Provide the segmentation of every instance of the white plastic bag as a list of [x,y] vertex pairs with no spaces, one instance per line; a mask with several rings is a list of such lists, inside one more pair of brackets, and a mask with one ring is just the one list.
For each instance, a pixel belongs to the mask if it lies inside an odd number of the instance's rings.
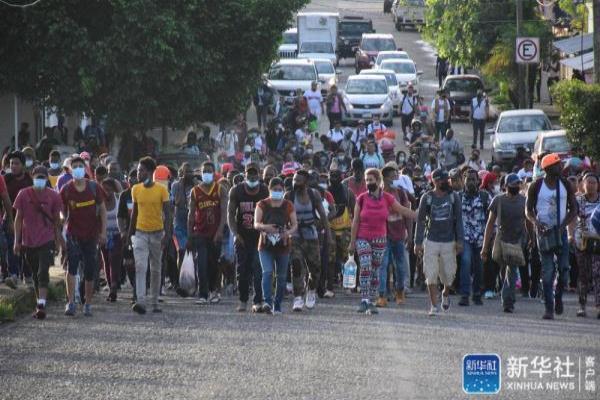
[[356,288],[356,279],[357,265],[354,259],[354,255],[349,255],[348,259],[344,265],[343,270],[343,287],[347,289],[352,289]]
[[186,251],[181,267],[179,279],[179,288],[187,293],[188,295],[192,295],[195,289],[196,284],[195,277],[195,269],[193,256],[192,252]]

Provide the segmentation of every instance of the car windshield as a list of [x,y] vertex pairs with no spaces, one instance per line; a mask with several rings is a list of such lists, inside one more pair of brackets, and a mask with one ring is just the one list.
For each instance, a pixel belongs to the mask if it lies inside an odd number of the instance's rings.
[[348,81],[346,88],[346,94],[387,94],[388,90],[387,85],[385,80],[363,79],[354,79]]
[[553,153],[558,152],[567,152],[571,150],[571,147],[568,141],[566,136],[554,136],[550,137],[543,138],[543,152],[549,152]]
[[399,74],[415,74],[416,72],[414,64],[410,63],[385,62],[381,64],[382,69],[390,69]]
[[448,91],[455,92],[459,92],[476,93],[478,89],[483,89],[483,86],[480,80],[476,79],[452,79],[447,81],[445,87]]
[[395,41],[392,39],[376,38],[371,38],[363,40],[362,45],[362,49],[368,51],[385,51],[396,50]]
[[300,53],[323,53],[330,54],[334,52],[333,49],[332,44],[328,42],[305,42],[301,44]]
[[368,73],[364,75],[380,75],[385,77],[387,82],[388,86],[397,86],[398,84],[396,77],[397,76],[393,73]]
[[335,70],[333,64],[330,62],[325,62],[315,61],[315,65],[317,69],[317,73],[320,74],[335,74]]
[[271,69],[269,73],[269,80],[286,80],[309,81],[314,81],[318,79],[316,79],[315,68],[311,65],[287,65],[275,64]]
[[359,36],[363,33],[370,33],[372,29],[370,24],[367,22],[341,22],[339,25],[339,35],[342,36],[348,35],[355,36]]
[[402,5],[414,6],[423,7],[425,6],[424,1],[425,0],[404,0],[400,3],[402,3]]
[[379,54],[378,57],[378,64],[381,64],[381,62],[387,59],[409,59],[408,54],[401,53],[398,53],[394,54]]
[[521,116],[501,117],[497,131],[499,133],[526,132],[551,130],[551,125],[547,118],[543,115],[525,115]]
[[297,33],[289,33],[283,33],[282,44],[297,44]]

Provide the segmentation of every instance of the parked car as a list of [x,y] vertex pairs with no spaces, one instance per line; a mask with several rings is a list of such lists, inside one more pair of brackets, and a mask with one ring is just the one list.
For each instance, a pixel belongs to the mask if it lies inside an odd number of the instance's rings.
[[389,59],[381,62],[380,67],[381,69],[392,70],[396,73],[396,77],[398,81],[401,90],[406,89],[409,84],[412,84],[414,88],[418,91],[419,81],[419,77],[422,73],[422,71],[417,71],[415,64],[411,59]]
[[355,56],[356,48],[359,46],[363,33],[375,33],[373,26],[372,20],[357,16],[344,16],[339,19],[338,28],[338,56],[340,59],[345,58],[350,58]]
[[296,90],[301,89],[304,91],[311,89],[311,83],[318,80],[318,76],[315,64],[312,60],[302,59],[284,59],[272,64],[268,74],[268,84],[275,89],[278,96],[284,96],[286,104],[292,104],[296,96]]
[[484,89],[483,83],[480,77],[476,75],[451,75],[446,77],[443,83],[442,89],[448,93],[449,99],[452,105],[452,116],[457,117],[470,118],[472,99],[476,96],[479,89]]
[[280,59],[293,58],[297,58],[298,46],[298,36],[296,28],[290,28],[283,33],[281,43],[278,48],[278,54]]
[[340,72],[335,69],[334,65],[331,60],[325,59],[312,59],[316,67],[319,81],[321,85],[321,91],[324,97],[327,94],[331,86],[337,84],[337,76]]
[[397,50],[393,50],[395,51],[382,51],[380,52],[375,60],[374,68],[378,68],[382,61],[388,59],[409,59],[409,54],[405,51]]
[[522,148],[531,153],[534,148],[534,144],[540,132],[552,130],[552,126],[544,111],[537,109],[526,109],[522,110],[514,110],[502,112],[496,121],[495,126],[486,132],[493,134],[492,145],[492,161],[497,164],[512,167],[511,163],[514,161],[518,149]]
[[363,34],[361,40],[359,47],[356,52],[355,57],[355,70],[357,74],[363,69],[368,69],[372,67],[380,51],[398,50],[392,34]]
[[356,124],[358,120],[363,119],[368,121],[372,119],[374,115],[378,115],[386,126],[393,126],[393,106],[389,94],[387,82],[385,76],[371,75],[355,75],[349,77],[343,93],[344,102],[346,107],[346,113],[344,113],[343,120],[345,124]]
[[395,0],[392,6],[392,14],[394,23],[397,30],[400,31],[404,29],[408,26],[415,28],[422,27],[425,23],[425,13],[426,9],[424,0]]
[[375,69],[367,69],[361,71],[359,75],[361,76],[366,75],[377,75],[385,77],[388,85],[388,93],[392,102],[394,110],[394,115],[399,115],[400,111],[400,106],[402,97],[396,76],[395,72],[393,70]]
[[559,154],[562,160],[566,160],[571,157],[573,148],[567,137],[565,129],[558,129],[560,130],[555,130],[540,132],[537,137],[536,141],[534,145],[532,157],[537,160],[539,155],[548,152]]

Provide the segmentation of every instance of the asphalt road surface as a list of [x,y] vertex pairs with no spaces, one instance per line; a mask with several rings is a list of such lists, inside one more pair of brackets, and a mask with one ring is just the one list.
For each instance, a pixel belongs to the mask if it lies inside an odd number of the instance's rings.
[[[96,296],[93,317],[87,318],[80,313],[72,319],[62,315],[62,304],[50,306],[47,320],[37,321],[25,316],[13,324],[0,325],[0,399],[402,399],[459,399],[479,397],[465,394],[462,389],[462,361],[466,353],[496,353],[502,358],[502,387],[499,394],[486,398],[510,399],[599,399],[598,392],[585,391],[585,357],[593,357],[600,363],[600,320],[575,318],[576,299],[573,294],[566,296],[565,313],[554,321],[541,321],[543,306],[538,300],[518,298],[514,314],[504,314],[498,299],[486,301],[483,306],[457,307],[458,298],[453,295],[450,311],[434,318],[427,316],[428,300],[423,292],[412,293],[403,307],[392,306],[375,316],[358,315],[354,312],[360,298],[338,289],[336,299],[319,301],[314,311],[293,314],[291,310],[291,297],[287,298],[282,316],[242,314],[235,312],[236,299],[226,296],[219,305],[201,306],[168,292],[164,299],[162,314],[135,315],[130,309],[130,291],[125,291],[116,303],[104,303],[105,292]],[[430,100],[437,86],[434,80],[434,51],[424,43],[417,32],[395,32],[389,15],[381,14],[381,1],[335,1],[315,0],[308,10],[338,10],[342,13],[357,13],[373,18],[377,32],[392,32],[425,73],[421,82],[422,91]],[[548,375],[538,379],[532,373],[526,378],[508,377],[509,357],[550,357],[573,361],[568,378],[554,379]],[[467,124],[454,124],[463,143],[470,144],[470,130]],[[550,390],[546,386],[558,382],[573,384],[573,390]],[[595,376],[586,378],[598,385],[599,369],[595,366]],[[342,67],[346,76],[351,73],[350,60]]]

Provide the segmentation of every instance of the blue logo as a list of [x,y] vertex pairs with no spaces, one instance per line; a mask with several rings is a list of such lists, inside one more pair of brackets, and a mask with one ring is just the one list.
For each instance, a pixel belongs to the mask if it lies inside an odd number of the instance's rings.
[[495,354],[468,354],[463,357],[463,389],[466,394],[495,394],[499,393],[501,385],[501,360],[499,355]]

